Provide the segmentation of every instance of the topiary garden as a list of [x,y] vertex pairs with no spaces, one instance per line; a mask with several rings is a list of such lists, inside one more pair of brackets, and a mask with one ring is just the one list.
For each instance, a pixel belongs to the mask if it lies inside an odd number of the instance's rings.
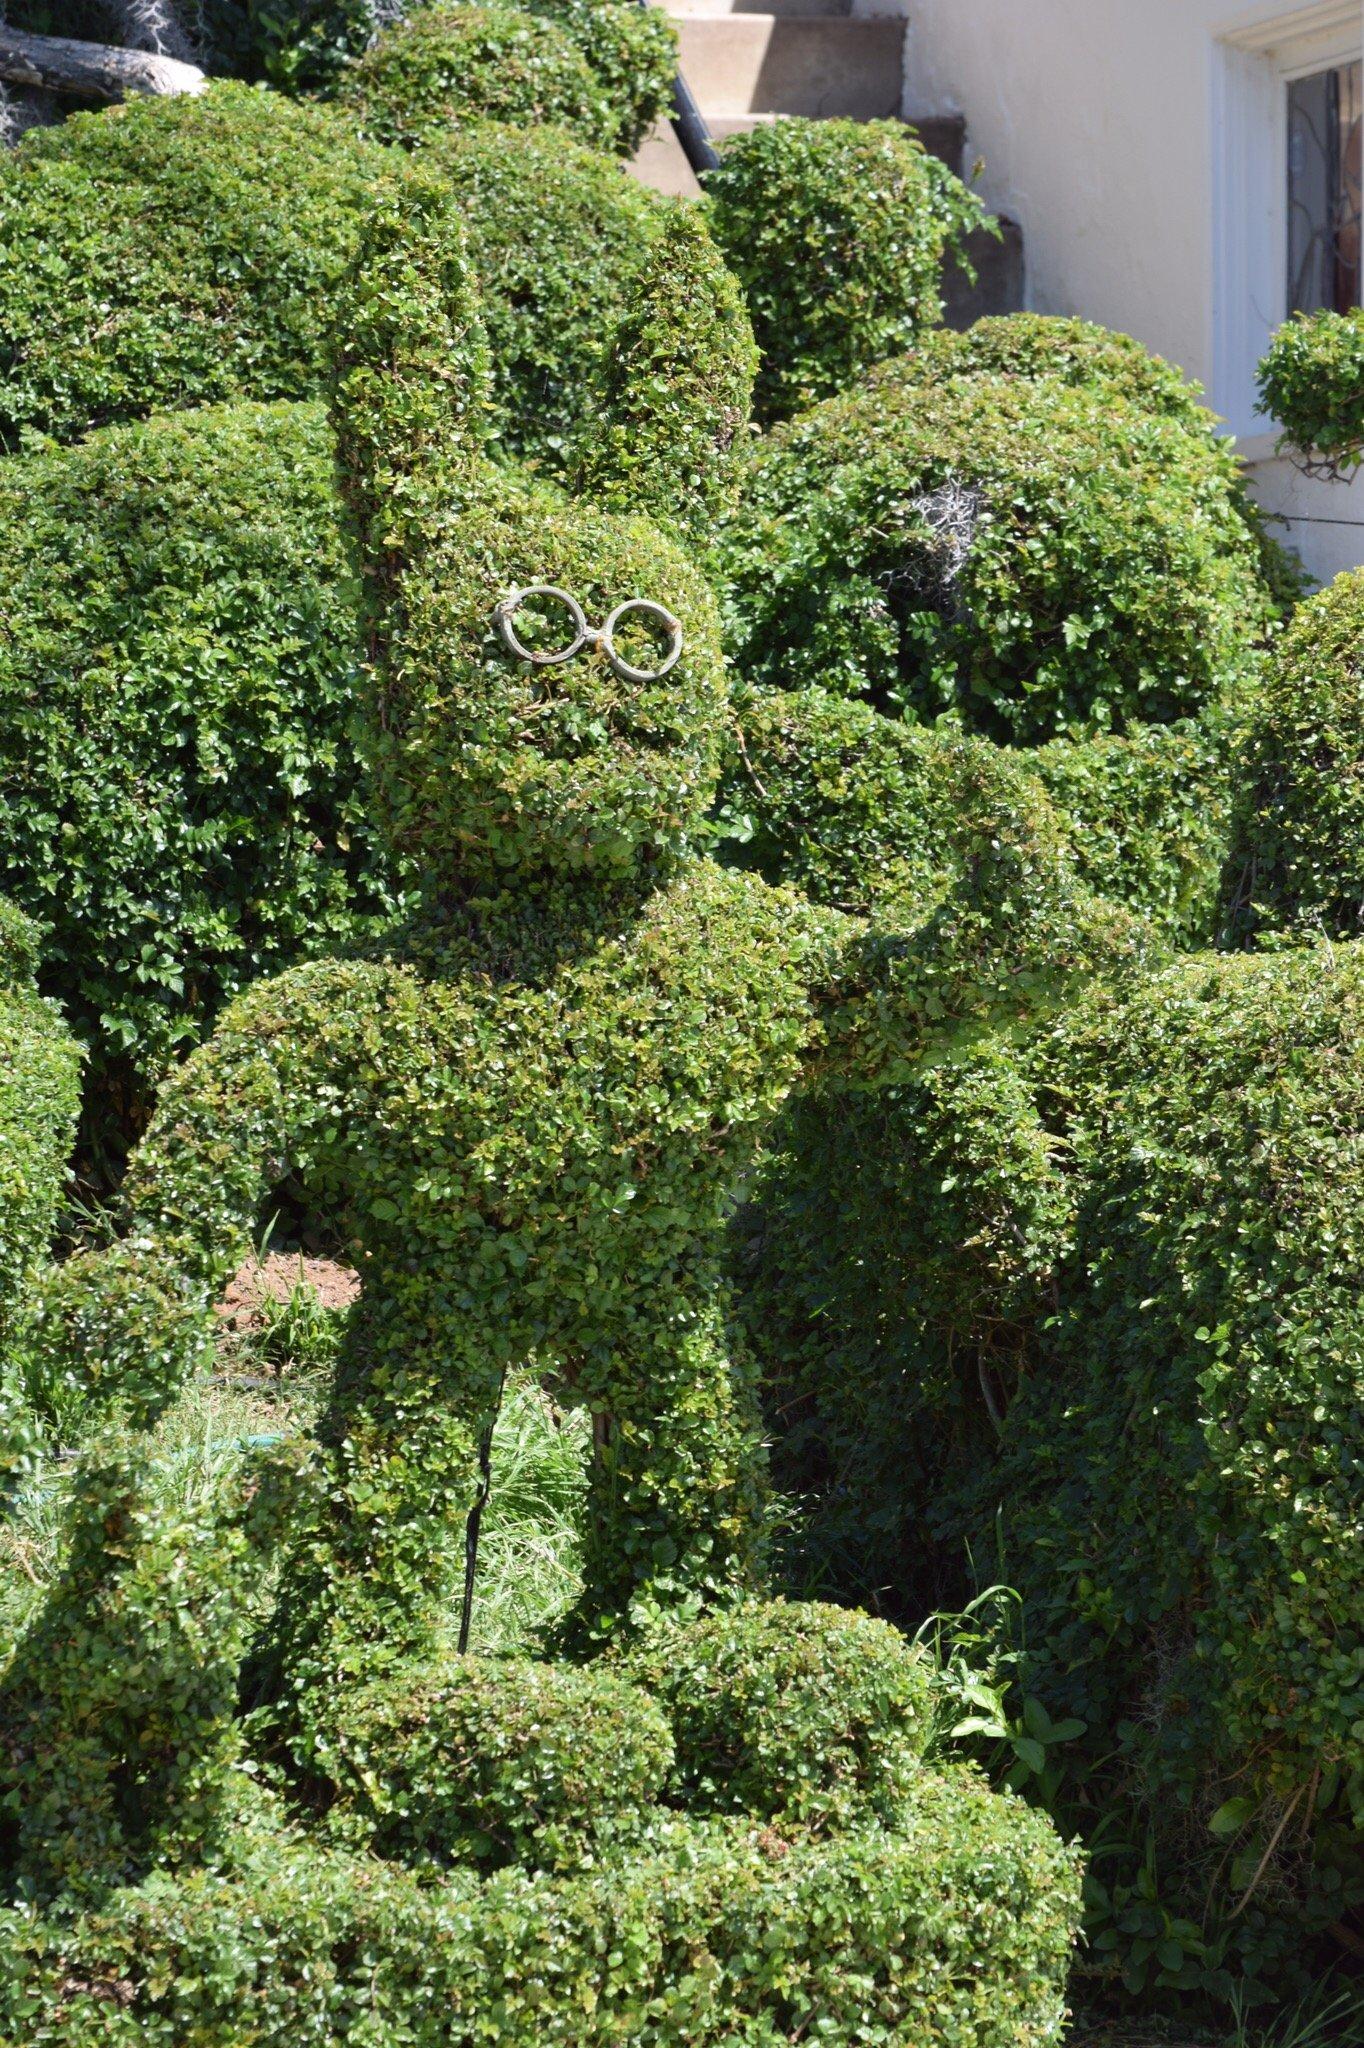
[[78,113],[0,156],[0,1457],[0,2037],[86,2046],[903,2043],[903,2048],[1090,2048],[1078,2011],[1268,2048],[1308,1994],[1318,2043],[1352,2040],[1364,1919],[1361,1228],[1360,609],[1354,577],[1306,601],[1193,386],[1123,335],[1030,314],[941,329],[940,271],[982,209],[898,124],[780,121],[729,142],[700,202],[663,201],[621,168],[672,85],[667,21],[606,0],[513,9],[430,4],[397,21],[366,4],[205,12],[218,77],[203,94]]

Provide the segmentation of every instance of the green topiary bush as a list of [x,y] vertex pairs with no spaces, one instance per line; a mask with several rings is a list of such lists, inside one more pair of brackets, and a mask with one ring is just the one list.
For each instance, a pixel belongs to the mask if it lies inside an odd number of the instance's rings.
[[889,393],[966,376],[1009,376],[1032,380],[1044,377],[1069,386],[1098,388],[1140,409],[1212,438],[1218,421],[1202,402],[1202,388],[1186,379],[1181,371],[1126,334],[1075,318],[1021,312],[982,318],[960,333],[943,327],[917,336],[913,348],[878,367],[869,382]]
[[331,112],[224,80],[199,98],[143,99],[31,132],[0,163],[0,444],[13,449],[26,426],[67,440],[107,422],[233,397],[294,398],[315,393],[326,373],[331,308],[354,247],[358,224],[393,162],[388,152],[359,142]]
[[[888,1632],[833,1616],[745,1616],[728,1671],[742,1696],[763,1822],[652,1819],[641,1810],[668,1765],[667,1729],[607,1667],[579,1678],[453,1677],[450,1615],[461,1537],[469,1577],[506,1372],[533,1364],[594,1418],[582,1600],[563,1635],[583,1648],[630,1639],[756,1584],[765,1546],[763,1459],[750,1360],[733,1336],[719,1250],[733,1190],[800,1069],[853,1067],[863,1082],[1004,1010],[1012,1018],[1109,945],[1055,847],[1025,817],[967,836],[931,899],[905,898],[879,928],[708,860],[706,816],[718,779],[726,695],[715,608],[693,561],[632,505],[652,502],[669,444],[643,391],[619,390],[631,446],[605,435],[590,495],[573,497],[486,459],[489,362],[447,187],[413,171],[369,225],[348,299],[334,404],[344,485],[366,569],[373,636],[376,812],[393,844],[421,857],[425,894],[411,921],[372,946],[254,983],[171,1080],[129,1180],[126,1236],[61,1268],[30,1326],[91,1368],[91,1409],[151,1421],[190,1365],[213,1298],[281,1174],[294,1170],[353,1242],[362,1282],[315,1439],[285,1447],[252,1504],[287,1527],[274,1614],[251,1654],[253,1764],[274,1774],[290,1806],[219,1830],[235,1780],[221,1703],[240,1640],[199,1627],[221,1588],[219,1549],[207,1539],[156,1573],[158,1530],[83,1549],[21,1644],[2,1754],[26,1782],[43,1748],[58,1760],[18,1870],[36,1888],[71,1875],[65,1925],[29,1912],[0,1995],[80,2039],[74,1954],[104,1983],[110,1943],[123,1954],[114,2020],[212,2043],[229,2028],[331,2039],[391,2031],[613,2038],[859,2040],[932,2022],[942,2042],[984,2048],[1056,2034],[1074,1907],[1074,1860],[1044,1825],[969,1778],[910,1774],[922,1673]],[[492,1853],[588,1859],[566,1815],[610,1765],[640,1838],[561,1886],[542,1870],[475,1879],[431,1866],[474,1849],[472,1819],[502,1832]],[[505,628],[528,575],[551,576],[598,620],[647,591],[675,658],[660,675],[659,636],[620,618],[551,674]],[[894,1820],[811,1837],[772,1814],[771,1761],[815,1741],[805,1808],[829,1817],[882,1801]],[[423,1863],[420,1887],[377,1861],[317,1856],[317,1810],[330,1798],[343,1840],[349,1827]],[[708,388],[709,364],[660,340],[657,412],[690,420]],[[93,1733],[68,1676],[83,1646],[104,1645],[113,1703]],[[660,240],[650,291],[662,327],[694,221]],[[537,652],[558,624],[529,606],[515,620]],[[859,1689],[842,1714],[829,1679],[857,1657]],[[704,444],[686,432],[673,457],[686,488]],[[142,1635],[153,1649],[126,1686],[122,1643]],[[605,1724],[564,1742],[573,1700]],[[74,1934],[75,1891],[104,1894]],[[1004,915],[989,884],[998,871],[1016,884]],[[631,489],[634,447],[653,462]],[[288,1828],[315,1852],[292,1860]]]
[[1189,717],[1237,686],[1269,613],[1254,542],[1240,513],[1232,457],[1172,421],[1052,380],[979,375],[932,387],[875,385],[775,429],[751,456],[740,504],[717,536],[714,564],[725,585],[728,637],[739,670],[755,684],[864,693],[879,707],[928,723],[949,715],[985,735],[1015,744]]
[[[1037,1361],[1008,1416],[998,1467],[979,1481],[977,1499],[998,1526],[1004,1569],[1024,1595],[1031,1690],[1089,1727],[1061,1808],[1063,1825],[1118,1809],[1133,1849],[1098,1870],[1099,1960],[1170,1986],[1303,1967],[1302,1941],[1353,1913],[1363,1899],[1364,1655],[1357,1522],[1364,1469],[1364,1340],[1359,1291],[1364,1043],[1364,952],[1350,944],[1254,957],[1200,955],[1061,1021],[1040,1058],[1076,1208],[1072,1244],[1057,1265],[1054,1313],[1039,1332]],[[1145,1830],[1153,1829],[1164,1906],[1195,1925],[1183,1959],[1130,1952],[1122,1888],[1138,1897]]]
[[1285,438],[1313,465],[1322,467],[1330,474],[1353,471],[1364,458],[1364,311],[1355,309],[1343,315],[1328,310],[1298,315],[1279,329],[1258,369],[1257,382],[1262,409],[1280,422]]
[[1240,943],[1271,932],[1317,932],[1350,939],[1364,930],[1364,572],[1348,572],[1303,606],[1292,626],[1277,644],[1253,711],[1237,768],[1235,829],[1224,880],[1224,911],[1229,935]]
[[376,1855],[420,1863],[465,1863],[487,1871],[516,1862],[537,1869],[564,1870],[599,1859],[604,1850],[641,1834],[655,1811],[673,1760],[673,1738],[660,1707],[635,1685],[599,1666],[583,1668],[510,1659],[463,1658],[438,1668],[418,1667],[408,1684],[399,1670],[351,1702],[335,1739],[334,1765],[348,1831],[358,1830]]
[[0,642],[0,885],[43,924],[43,987],[59,997],[90,1052],[86,1151],[115,1157],[144,1119],[156,1079],[236,990],[300,953],[336,945],[393,906],[392,872],[369,827],[351,725],[361,656],[357,593],[334,490],[331,433],[313,408],[245,406],[106,430],[74,450],[48,449],[0,463],[0,570],[6,591],[6,632]]
[[0,899],[0,1363],[9,1345],[15,1312],[34,1264],[46,1251],[55,1225],[74,1128],[79,1082],[79,1050],[54,1009],[33,992],[38,949],[38,931],[7,901]]
[[494,2040],[596,2048],[645,2039],[659,2048],[720,2048],[817,2036],[838,2048],[874,2041],[932,2042],[939,2048],[1044,2048],[1060,2036],[1078,1876],[1075,1860],[1040,1817],[962,1773],[923,1779],[901,1829],[826,1838],[735,1821],[669,1822],[649,1850],[567,1882],[511,1869],[485,1881],[457,1871],[435,1885],[404,1870],[267,1835],[234,1872],[208,1870],[112,1893],[83,1914],[0,1913],[0,2028],[38,2041],[55,2027],[65,2048],[239,2048],[246,2025],[261,2042],[308,2040],[322,2048],[405,2039],[468,2048]]
[[964,239],[988,217],[974,195],[899,122],[792,118],[761,124],[723,142],[719,168],[706,174],[705,189],[713,232],[744,288],[763,362],[755,395],[761,418],[782,418],[853,384],[868,367],[905,346],[942,317],[941,274],[946,257],[965,258]]
[[485,116],[512,124],[557,123],[588,143],[605,143],[611,126],[587,63],[574,41],[550,21],[501,6],[431,5],[391,28],[346,72],[340,102],[368,138],[381,143],[414,146],[459,124]]
[[677,1749],[670,1795],[694,1813],[745,1813],[816,1830],[878,1821],[893,1828],[911,1804],[922,1775],[921,1756],[932,1725],[930,1666],[895,1629],[868,1616],[816,1604],[770,1601],[718,1611],[687,1624],[662,1628],[629,1656],[625,1669],[668,1712]]

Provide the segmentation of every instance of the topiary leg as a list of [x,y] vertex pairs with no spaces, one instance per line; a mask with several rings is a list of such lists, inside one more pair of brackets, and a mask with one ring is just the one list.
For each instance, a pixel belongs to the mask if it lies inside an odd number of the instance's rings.
[[[589,1393],[596,1420],[584,1554],[584,1592],[568,1631],[571,1640],[586,1642],[607,1638],[636,1612],[689,1604],[755,1587],[762,1575],[767,1462],[758,1412],[756,1365],[728,1322],[726,1297],[718,1292],[711,1297],[663,1296],[649,1325],[614,1348],[604,1375],[603,1398]],[[592,1377],[590,1363],[579,1376],[580,1388]]]

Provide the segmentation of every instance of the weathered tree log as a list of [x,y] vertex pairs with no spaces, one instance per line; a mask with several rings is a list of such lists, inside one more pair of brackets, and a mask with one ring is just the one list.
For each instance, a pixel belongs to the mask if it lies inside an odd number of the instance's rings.
[[196,66],[165,56],[70,39],[22,33],[0,25],[0,80],[103,101],[118,101],[130,94],[167,96],[202,93],[207,81]]

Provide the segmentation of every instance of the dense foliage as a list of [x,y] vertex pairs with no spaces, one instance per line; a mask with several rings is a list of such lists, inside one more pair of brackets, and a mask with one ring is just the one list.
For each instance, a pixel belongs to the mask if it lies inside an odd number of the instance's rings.
[[551,22],[507,6],[425,6],[387,33],[349,69],[341,89],[341,102],[367,136],[379,142],[412,147],[459,124],[483,116],[509,123],[554,123],[592,144],[606,141],[609,122],[586,61],[574,42]]
[[360,659],[358,600],[333,485],[331,437],[320,411],[287,404],[215,410],[102,431],[74,450],[50,448],[0,462],[0,571],[6,626],[0,642],[0,884],[43,924],[43,979],[89,1047],[87,1144],[114,1154],[143,1120],[159,1072],[198,1037],[225,997],[301,952],[332,947],[392,904],[390,877],[367,820],[351,723]]
[[55,1224],[74,1127],[78,1081],[78,1049],[53,1009],[34,992],[38,933],[12,904],[0,898],[0,1366],[7,1350],[12,1320],[34,1263],[46,1250]]
[[941,276],[945,259],[964,256],[964,238],[986,218],[977,198],[900,122],[789,118],[759,125],[724,141],[719,168],[707,174],[705,186],[713,232],[744,289],[763,363],[755,393],[759,417],[780,419],[853,384],[868,367],[907,345],[942,315]]
[[1276,646],[1250,722],[1238,768],[1235,834],[1225,880],[1225,911],[1229,932],[1238,940],[1271,932],[1321,933],[1352,939],[1364,931],[1364,572],[1348,573],[1306,604]]
[[[1055,844],[1026,817],[996,823],[993,865],[1017,877],[1005,930],[969,838],[930,909],[907,900],[887,932],[706,860],[702,827],[719,775],[726,688],[714,604],[691,560],[645,516],[671,453],[673,502],[725,467],[728,438],[711,405],[713,350],[688,348],[671,311],[699,225],[683,214],[661,241],[621,359],[617,420],[592,455],[590,495],[571,496],[486,459],[490,360],[446,185],[413,172],[369,223],[354,275],[334,400],[342,477],[367,577],[376,683],[369,718],[378,821],[424,875],[420,913],[377,945],[256,982],[170,1080],[128,1180],[128,1230],[114,1245],[70,1259],[35,1297],[24,1340],[87,1378],[86,1406],[145,1429],[198,1360],[215,1297],[281,1172],[297,1171],[353,1244],[363,1279],[315,1438],[263,1447],[217,1537],[145,1511],[136,1467],[94,1444],[78,1482],[64,1567],[24,1630],[0,1687],[0,1785],[23,1808],[12,1866],[35,1895],[93,1896],[85,1921],[16,1924],[7,1981],[51,2013],[50,1945],[129,1941],[120,2009],[214,2038],[263,1984],[272,2027],[298,2023],[325,1981],[332,2040],[362,1952],[371,2011],[383,1981],[395,2025],[436,2001],[449,2040],[471,1970],[513,2016],[530,2002],[621,2030],[647,2004],[659,2039],[771,2038],[815,2020],[834,2043],[922,2022],[961,2047],[1054,2035],[1074,1910],[1074,1860],[1044,1824],[967,1777],[925,1773],[927,1672],[892,1630],[835,1613],[754,1607],[714,1624],[696,1615],[761,1585],[766,1493],[752,1366],[733,1334],[719,1251],[731,1190],[803,1062],[885,1059],[1003,1004],[1016,1013],[1067,949],[1105,946]],[[641,1666],[450,1668],[456,1549],[487,1489],[482,1463],[508,1369],[533,1359],[594,1415],[581,1598],[561,1637],[582,1650],[644,1638]],[[648,590],[684,636],[670,673],[650,677],[647,635],[595,644],[546,691],[536,664],[502,643],[496,606],[533,565],[601,619],[624,591]],[[457,1869],[422,1895],[366,1864],[315,1854],[301,1890],[246,1764],[269,1765],[312,1835],[436,1870],[461,1861],[535,1866],[467,1893]],[[251,1656],[252,1722],[232,1713],[254,1577],[278,1548],[278,1598]],[[199,1992],[156,1960],[190,1908]],[[674,1625],[656,1706],[631,1686]],[[274,1832],[271,1907],[262,1917],[251,1883]],[[616,1915],[606,1967],[581,1928]],[[701,1814],[739,1806],[733,1818],[669,1820],[658,1795]],[[87,1696],[70,1679],[91,1659],[108,1679]],[[283,1942],[297,1967],[262,1975]],[[390,1881],[407,1918],[381,1912]]]
[[923,1776],[914,1804],[895,1833],[868,1828],[831,1839],[739,1821],[662,1822],[649,1849],[567,1882],[514,1869],[485,1880],[457,1871],[435,1886],[399,1866],[363,1864],[287,1837],[266,1837],[238,1872],[202,1871],[109,1895],[81,1916],[53,1920],[14,1909],[0,1917],[0,2023],[36,2042],[60,2040],[64,2048],[237,2048],[245,2021],[261,2040],[467,2048],[499,2039],[595,2048],[646,2038],[660,2048],[715,2048],[798,2039],[814,2025],[829,2044],[931,2039],[943,2048],[1039,2048],[1056,2039],[1076,1882],[1073,1860],[1041,1818],[992,1794],[973,1776]]
[[1297,315],[1278,331],[1257,371],[1261,407],[1281,423],[1286,438],[1310,463],[1321,464],[1328,472],[1353,471],[1364,458],[1364,311],[1357,309],[1343,315],[1329,310]]
[[224,80],[201,97],[134,101],[31,132],[0,163],[0,445],[13,447],[26,427],[69,440],[100,424],[230,397],[295,398],[317,391],[328,361],[327,322],[362,217],[391,161],[388,152],[359,142],[327,111]]
[[977,375],[929,386],[881,381],[775,429],[753,453],[737,510],[718,537],[714,558],[726,585],[729,641],[740,672],[758,684],[866,693],[881,708],[929,722],[950,714],[971,728],[1016,744],[1195,715],[1242,677],[1267,608],[1253,540],[1240,513],[1230,457],[1174,421],[1054,380]]

